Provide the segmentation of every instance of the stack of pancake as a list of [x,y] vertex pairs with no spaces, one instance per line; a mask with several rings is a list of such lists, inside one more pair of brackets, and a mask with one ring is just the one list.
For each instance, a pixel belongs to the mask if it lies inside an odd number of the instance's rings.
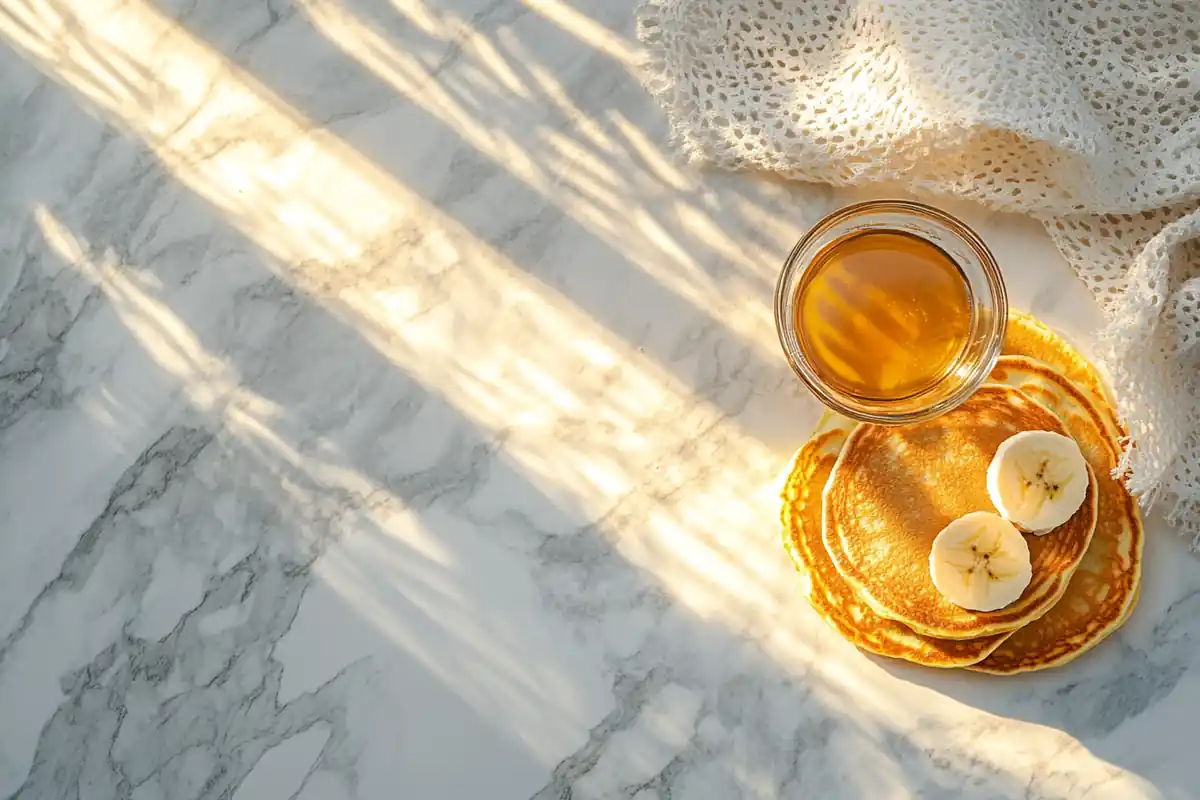
[[[1064,664],[1095,646],[1123,623],[1136,605],[1141,577],[1143,530],[1136,503],[1112,473],[1120,453],[1122,431],[1099,374],[1076,350],[1030,315],[1012,313],[1002,354],[986,385],[957,409],[928,422],[896,427],[867,426],[829,413],[796,456],[784,488],[782,517],[785,544],[802,576],[805,592],[814,609],[848,640],[865,651],[935,667],[961,667],[994,674],[1015,674]],[[950,604],[935,588],[929,574],[929,552],[934,537],[954,519],[972,511],[994,511],[986,489],[986,470],[1001,441],[1023,430],[1049,430],[1073,437],[1089,464],[1092,481],[1088,499],[1065,525],[1045,536],[1026,535],[1033,569],[1032,581],[1016,602],[997,611],[975,612]]]

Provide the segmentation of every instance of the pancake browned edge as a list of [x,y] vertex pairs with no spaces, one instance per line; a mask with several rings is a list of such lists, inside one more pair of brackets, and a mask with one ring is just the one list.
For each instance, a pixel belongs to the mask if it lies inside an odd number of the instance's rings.
[[837,570],[875,613],[902,623],[922,635],[947,639],[969,639],[1017,630],[1046,613],[1065,592],[1071,575],[1083,558],[1096,525],[1097,483],[1091,475],[1085,503],[1066,523],[1047,536],[1027,536],[1034,577],[1019,599],[998,611],[976,612],[950,603],[934,587],[927,568],[931,541],[948,523],[969,512],[993,508],[986,486],[987,467],[1001,442],[1024,429],[1067,433],[1058,418],[1015,388],[987,384],[957,408],[928,422],[891,427],[862,424],[850,434],[825,488],[823,504],[823,541]]
[[1096,396],[1083,381],[1081,388],[1046,364],[1028,357],[1001,357],[990,379],[1016,387],[1056,414],[1079,446],[1098,479],[1098,523],[1092,542],[1060,601],[1046,615],[1015,632],[985,660],[970,668],[995,674],[1012,674],[1063,665],[1095,646],[1123,624],[1135,607],[1140,589],[1143,541],[1142,526],[1137,506],[1125,487],[1110,475],[1119,457],[1119,446],[1107,432],[1104,419],[1112,413],[1095,407]]
[[838,418],[824,426],[796,454],[782,492],[783,502],[781,516],[784,544],[802,578],[803,589],[813,609],[847,640],[861,649],[882,656],[902,659],[926,666],[942,668],[962,667],[978,662],[998,647],[1009,634],[1002,634],[976,639],[954,641],[921,636],[901,623],[881,617],[861,602],[836,569],[822,541],[821,500],[825,484],[841,449],[855,422]]
[[1028,313],[1010,310],[1002,350],[1002,356],[1022,356],[1035,359],[1054,369],[1088,398],[1100,413],[1100,421],[1109,437],[1118,444],[1127,434],[1118,419],[1111,394],[1096,367],[1056,332]]

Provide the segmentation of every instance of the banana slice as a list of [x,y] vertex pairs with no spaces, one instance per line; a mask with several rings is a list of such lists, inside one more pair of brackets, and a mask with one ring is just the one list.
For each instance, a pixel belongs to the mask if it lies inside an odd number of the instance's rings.
[[967,514],[946,526],[934,539],[930,554],[930,574],[936,588],[949,601],[964,608],[977,611],[993,611],[1004,607],[1018,599],[1031,581],[1032,575],[1029,549],[1022,534],[1008,521],[993,513],[980,511]]
[[987,491],[999,514],[1024,531],[1044,535],[1069,520],[1082,504],[1090,482],[1086,462],[1076,442],[1072,438],[1048,431],[1025,431],[1009,438],[1000,445],[987,470]]

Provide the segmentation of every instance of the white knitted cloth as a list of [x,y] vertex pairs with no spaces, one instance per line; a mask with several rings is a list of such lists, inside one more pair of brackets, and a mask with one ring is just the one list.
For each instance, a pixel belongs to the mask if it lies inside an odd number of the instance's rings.
[[1091,288],[1107,316],[1096,354],[1109,376],[1132,441],[1118,469],[1146,505],[1160,500],[1169,520],[1200,542],[1200,136],[1200,1],[1181,0],[646,0],[639,12],[638,34],[647,51],[647,85],[669,111],[677,144],[687,156],[731,168],[762,168],[802,180],[844,185],[896,180],[914,189],[955,195],[1038,216],[1079,277]]

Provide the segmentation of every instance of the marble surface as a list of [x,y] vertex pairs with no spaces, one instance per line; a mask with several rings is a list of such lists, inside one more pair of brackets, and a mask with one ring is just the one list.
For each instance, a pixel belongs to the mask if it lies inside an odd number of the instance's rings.
[[[776,494],[781,472],[819,413],[777,352],[769,299],[778,264],[802,229],[853,195],[751,175],[712,174],[673,162],[662,117],[635,77],[632,5],[624,0],[0,0],[0,655],[0,798],[477,798],[1200,797],[1194,741],[1200,686],[1200,565],[1159,521],[1149,524],[1146,589],[1132,621],[1094,653],[1063,669],[1017,680],[925,671],[858,654],[808,610],[778,540]],[[981,231],[1001,259],[1015,305],[1033,310],[1086,344],[1097,313],[1035,223],[952,205]]]

